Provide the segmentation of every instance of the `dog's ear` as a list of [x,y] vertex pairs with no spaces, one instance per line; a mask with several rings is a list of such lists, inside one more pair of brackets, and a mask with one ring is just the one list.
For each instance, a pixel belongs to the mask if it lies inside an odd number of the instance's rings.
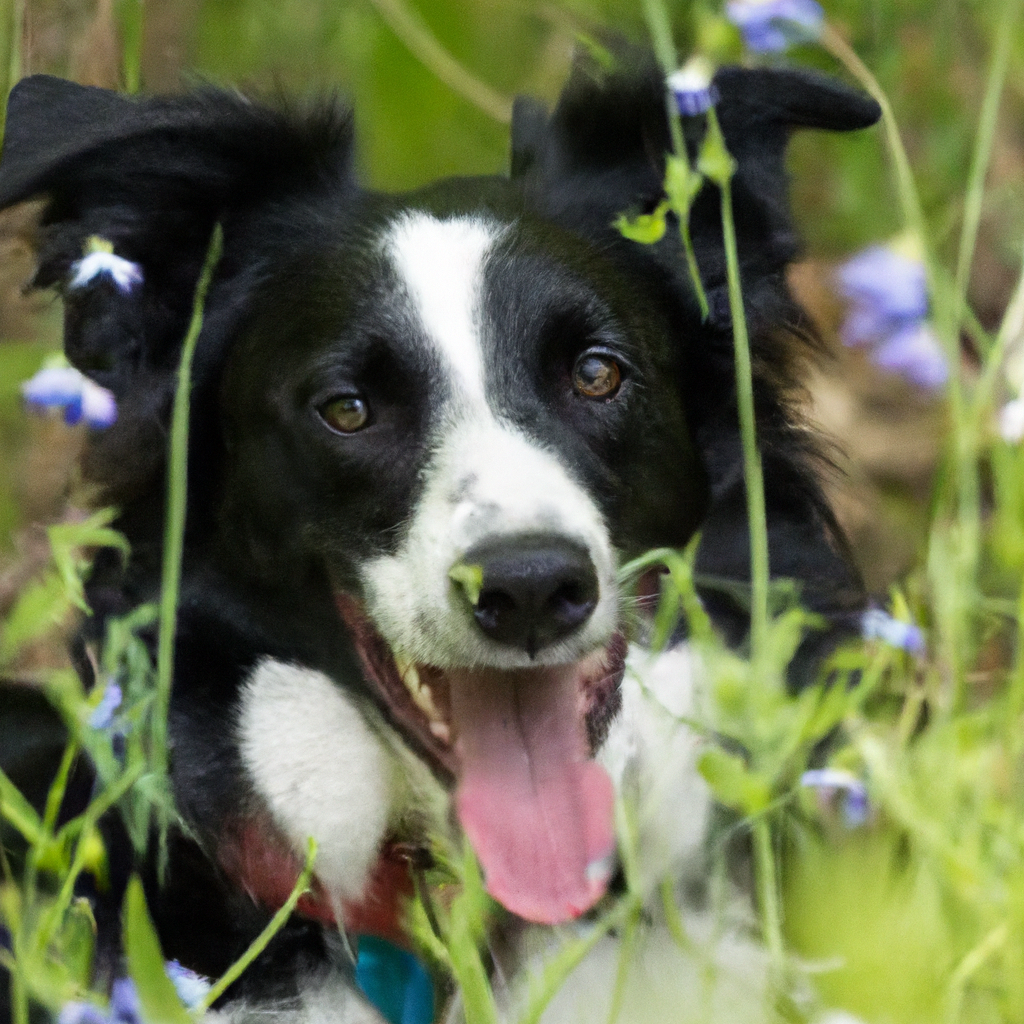
[[[215,221],[223,222],[226,248],[219,273],[221,281],[245,265],[243,232],[252,213],[299,190],[350,180],[351,128],[349,113],[332,102],[301,113],[267,109],[232,93],[207,90],[181,97],[137,99],[38,75],[18,83],[10,98],[0,172],[0,208],[35,197],[44,198],[39,266],[32,285],[62,287],[65,299],[65,347],[71,362],[122,397],[141,372],[163,376],[175,366],[188,321],[194,288]],[[91,264],[81,262],[90,246],[97,251]]]
[[[607,72],[584,55],[577,63],[554,111],[549,115],[534,101],[518,100],[513,110],[511,170],[544,211],[590,232],[607,231],[619,212],[651,210],[661,200],[666,154],[671,150],[664,77],[650,55],[628,52]],[[785,151],[792,132],[803,127],[847,132],[876,123],[881,111],[873,99],[828,77],[806,70],[722,68],[713,81],[719,97],[716,108],[728,148],[739,165],[733,185],[741,257],[778,268],[794,256],[796,249],[788,212]],[[724,276],[717,190],[705,187],[693,212],[690,225],[705,258],[701,268],[711,288]],[[687,118],[683,124],[691,157],[695,157],[704,129],[702,118]]]

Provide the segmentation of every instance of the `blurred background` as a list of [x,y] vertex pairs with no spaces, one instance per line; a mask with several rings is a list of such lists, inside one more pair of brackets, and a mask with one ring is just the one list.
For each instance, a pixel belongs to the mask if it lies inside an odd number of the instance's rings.
[[[337,90],[356,106],[361,176],[374,187],[409,189],[442,175],[504,172],[507,165],[509,98],[522,92],[554,101],[576,45],[612,32],[642,39],[644,28],[639,0],[8,0],[2,6],[8,27],[22,21],[21,33],[4,32],[8,77],[43,72],[106,87],[168,93],[204,80],[266,96]],[[793,283],[819,327],[829,352],[808,371],[807,413],[836,443],[836,469],[826,481],[871,589],[880,594],[913,564],[923,542],[929,495],[945,426],[941,391],[923,389],[873,365],[864,350],[843,348],[836,332],[844,311],[835,289],[835,267],[863,246],[888,240],[899,230],[900,216],[878,128],[849,138],[802,133],[791,146],[792,199],[806,243],[805,258],[793,270]],[[892,99],[940,251],[954,248],[996,7],[982,0],[824,0],[827,16],[875,73]],[[65,517],[78,501],[74,463],[87,428],[25,413],[18,388],[59,345],[60,309],[56,297],[23,293],[32,269],[33,206],[7,212],[0,221],[0,617],[48,554],[41,525]],[[1017,42],[999,122],[970,300],[983,327],[994,328],[1016,279],[1024,221],[1024,36]],[[713,35],[716,49],[743,60],[740,38],[720,17],[720,4],[694,2],[671,5],[681,57]],[[778,59],[842,73],[824,50],[800,46]],[[969,338],[964,338],[965,371],[975,364]]]

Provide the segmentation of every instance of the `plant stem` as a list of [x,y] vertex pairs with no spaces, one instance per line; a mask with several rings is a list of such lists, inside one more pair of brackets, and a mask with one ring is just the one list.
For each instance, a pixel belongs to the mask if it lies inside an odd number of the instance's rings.
[[827,21],[822,28],[821,41],[823,47],[841,62],[879,105],[882,111],[882,121],[889,151],[895,167],[898,192],[905,221],[918,240],[926,254],[924,263],[929,276],[929,289],[933,296],[936,290],[931,261],[928,255],[930,249],[926,221],[908,159],[891,105],[886,94],[872,73],[840,34]]
[[[673,40],[671,26],[664,5],[657,0],[644,0],[644,12],[657,59],[665,75],[671,74],[677,66],[677,54]],[[680,236],[691,281],[694,287],[703,320],[708,320],[709,306],[699,269],[689,227],[688,212],[677,211]],[[671,92],[665,87],[666,114],[671,137],[673,154],[689,166],[689,158],[682,129],[680,114]]]
[[144,0],[122,0],[121,33],[123,41],[122,72],[125,92],[133,94],[137,93],[141,86],[141,58],[144,12]]
[[[172,417],[168,470],[167,501],[159,614],[156,701],[153,720],[154,766],[162,785],[166,782],[168,769],[167,722],[173,673],[177,610],[181,575],[187,499],[188,437],[192,360],[202,326],[207,293],[223,247],[222,229],[218,222],[214,228],[202,270],[196,286],[191,319],[183,344]],[[166,867],[166,804],[160,803],[160,875]]]
[[200,1014],[204,1013],[241,975],[263,951],[277,932],[286,924],[302,895],[308,891],[317,855],[317,844],[311,837],[308,841],[306,859],[302,870],[288,898],[260,934],[212,987],[197,1008]]
[[402,0],[370,0],[380,15],[395,34],[421,63],[439,79],[461,96],[493,119],[507,126],[511,121],[512,105],[510,99],[499,93],[467,70],[436,38]]
[[778,890],[776,865],[770,825],[766,816],[762,815],[754,819],[752,828],[758,897],[762,923],[762,935],[778,980],[784,968],[784,944],[782,930],[781,907]]
[[995,48],[987,79],[985,92],[979,116],[979,125],[969,174],[957,263],[953,327],[958,330],[963,321],[971,270],[983,205],[986,177],[990,163],[998,113],[1007,73],[1012,45],[1015,39],[1014,28],[1020,10],[1021,0],[1006,0],[1003,6]]
[[[757,442],[751,353],[744,306],[730,182],[723,180],[718,182],[721,192],[721,211],[726,257],[729,300],[733,329],[737,398],[744,462],[751,561],[751,659],[755,673],[763,669],[768,629],[769,556],[762,460]],[[721,132],[713,107],[708,113],[709,125]]]

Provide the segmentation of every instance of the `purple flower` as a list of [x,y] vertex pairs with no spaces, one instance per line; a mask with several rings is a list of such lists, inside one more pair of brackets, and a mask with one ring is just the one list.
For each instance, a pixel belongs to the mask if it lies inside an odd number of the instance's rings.
[[75,1001],[67,1003],[62,1007],[58,1016],[58,1024],[109,1024],[107,1015],[96,1005],[88,1002]]
[[172,982],[179,998],[188,1009],[196,1009],[206,997],[212,987],[210,980],[183,966],[175,960],[165,962],[165,972]]
[[948,381],[949,369],[945,354],[935,333],[927,323],[919,322],[902,328],[874,350],[873,361],[881,368],[902,374],[907,379],[921,387],[931,389],[942,387]]
[[922,320],[928,313],[927,285],[924,267],[920,261],[909,259],[886,247],[876,245],[862,251],[844,263],[838,273],[840,293],[851,302],[851,310],[843,328],[843,340],[850,345],[868,344],[892,334],[895,330],[909,322]]
[[923,632],[917,625],[899,620],[879,608],[872,608],[863,613],[861,620],[862,635],[867,639],[876,639],[917,656],[925,655],[926,646]]
[[112,425],[117,420],[117,404],[112,394],[70,366],[43,367],[20,387],[23,398],[29,408],[41,412],[54,409],[62,410],[65,422],[73,426],[83,420],[91,427],[102,428]]
[[113,724],[114,714],[121,704],[123,696],[120,686],[115,682],[109,681],[106,686],[99,702],[92,711],[89,720],[90,727],[99,730],[107,729]]
[[686,116],[694,116],[704,113],[717,102],[718,92],[713,83],[714,68],[707,59],[698,55],[692,58],[681,68],[667,77],[667,84],[673,95],[679,112]]
[[68,283],[68,288],[74,290],[88,286],[101,277],[110,280],[121,294],[130,294],[134,288],[143,282],[144,276],[140,265],[115,254],[112,243],[97,236],[91,236],[88,240],[84,257],[71,266],[72,275]]
[[849,828],[854,828],[864,825],[870,818],[870,805],[866,787],[863,782],[850,772],[834,768],[805,770],[800,780],[802,786],[814,789],[817,793],[820,806],[824,809],[831,809],[839,798],[842,802],[841,806],[844,823]]
[[851,303],[840,332],[845,345],[870,347],[872,360],[883,369],[899,373],[919,386],[931,389],[941,387],[948,380],[949,368],[945,354],[933,331],[926,321],[929,309],[925,269],[922,263],[883,246],[872,246],[852,257],[837,271],[838,290]]
[[775,53],[783,51],[795,44],[815,41],[819,38],[824,21],[824,12],[816,0],[730,0],[726,6],[726,16],[739,29],[748,48],[758,53]]
[[121,978],[114,981],[111,992],[110,1003],[110,1021],[114,1024],[141,1024],[141,1017],[138,997],[133,980],[127,978]]
[[109,1009],[105,1012],[99,1007],[92,1003],[76,1001],[67,1003],[61,1008],[58,1018],[58,1024],[143,1024],[138,995],[133,981],[127,977],[114,980],[110,996]]

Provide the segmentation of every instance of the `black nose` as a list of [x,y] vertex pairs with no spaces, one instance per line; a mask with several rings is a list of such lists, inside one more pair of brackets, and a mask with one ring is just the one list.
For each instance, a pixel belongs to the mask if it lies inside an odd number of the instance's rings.
[[473,610],[476,621],[484,633],[498,642],[525,650],[532,659],[542,648],[570,634],[589,618],[597,604],[598,582],[595,568],[585,548],[562,538],[542,536],[506,540],[479,545],[465,554],[464,562],[481,566],[482,580],[479,596]]

